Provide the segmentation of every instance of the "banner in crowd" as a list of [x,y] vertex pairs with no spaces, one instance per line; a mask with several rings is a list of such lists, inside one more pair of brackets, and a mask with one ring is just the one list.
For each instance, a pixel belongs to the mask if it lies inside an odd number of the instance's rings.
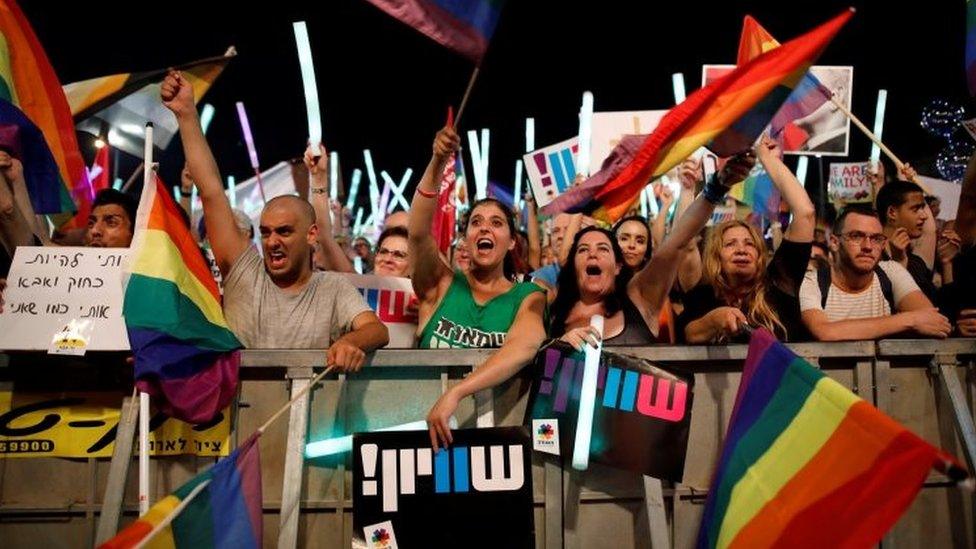
[[[665,370],[645,360],[609,352],[604,348],[600,362],[589,456],[593,462],[676,482],[682,479],[690,429],[695,376],[681,372]],[[548,440],[554,440],[551,452],[568,458],[572,456],[582,383],[584,355],[563,342],[555,342],[537,354],[534,366],[536,372],[527,409],[526,423],[533,425],[533,441],[537,448]]]
[[573,138],[523,155],[523,161],[536,203],[541,208],[549,203],[572,186],[577,174],[576,167],[578,148],[578,137]]
[[[0,384],[0,458],[47,457],[76,458],[104,458],[111,457],[121,412],[122,396],[117,392],[40,393],[15,391],[9,383]],[[150,448],[152,455],[163,456],[187,454],[201,456],[227,456],[230,439],[230,408],[219,413],[214,420],[205,424],[191,425],[157,412],[150,420]]]
[[17,248],[7,279],[7,288],[4,293],[4,309],[0,317],[0,350],[51,350],[56,334],[62,349],[71,347],[69,354],[83,354],[83,350],[129,350],[128,338],[122,316],[122,265],[128,254],[127,248],[46,247],[22,246]]
[[[811,114],[786,124],[783,134],[783,151],[788,154],[832,156],[849,156],[850,120],[836,105],[828,101]],[[832,92],[841,104],[850,111],[853,80],[853,66],[818,66],[814,65],[810,70],[820,83]],[[735,65],[717,65],[705,64],[702,69],[702,82],[703,86],[731,72]]]
[[418,321],[418,302],[414,294],[410,279],[406,278],[370,275],[344,274],[347,278],[362,294],[367,304],[388,328],[390,340],[386,348],[414,348]]
[[960,184],[935,178],[924,176],[918,176],[931,194],[939,198],[941,202],[937,219],[947,221],[956,219],[958,211],[962,187]]
[[453,430],[453,445],[433,453],[427,431],[363,433],[353,436],[353,527],[354,545],[367,548],[424,547],[480,547],[531,548],[535,546],[531,459],[528,432],[520,427]]
[[870,162],[857,162],[853,163],[831,163],[828,182],[828,199],[835,204],[868,203],[873,202],[873,190],[869,175],[871,167]]
[[591,135],[591,173],[594,173],[600,169],[602,163],[625,135],[648,135],[656,128],[660,121],[668,111],[664,110],[648,110],[646,111],[631,111],[597,112],[592,114]]

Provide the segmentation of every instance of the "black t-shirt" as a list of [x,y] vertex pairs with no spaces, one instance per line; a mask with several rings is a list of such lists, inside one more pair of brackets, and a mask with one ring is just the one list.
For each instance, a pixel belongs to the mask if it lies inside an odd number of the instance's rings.
[[[909,253],[906,269],[925,296],[936,306],[939,302],[939,291],[934,282],[934,274],[922,258],[914,253]],[[882,253],[882,260],[891,260],[886,251]]]
[[[765,298],[786,328],[787,334],[776,334],[785,341],[801,341],[811,339],[800,318],[798,293],[808,266],[812,246],[812,242],[799,243],[784,239],[767,267],[767,285]],[[684,310],[676,322],[677,337],[680,342],[685,342],[685,328],[691,322],[704,316],[713,310],[728,305],[717,297],[713,288],[709,285],[703,283],[693,289],[685,295]]]

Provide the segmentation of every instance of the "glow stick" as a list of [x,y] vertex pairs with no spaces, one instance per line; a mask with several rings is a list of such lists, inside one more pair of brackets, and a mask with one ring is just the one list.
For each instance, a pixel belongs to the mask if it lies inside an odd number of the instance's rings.
[[592,131],[593,101],[593,94],[589,91],[585,91],[583,94],[581,110],[579,116],[579,127],[578,138],[579,146],[577,158],[577,172],[585,177],[589,177],[590,159],[590,148]]
[[392,187],[396,185],[391,176],[385,170],[381,171],[381,177],[385,180],[379,205],[379,215],[375,215],[375,220],[378,227],[381,224],[386,214]]
[[347,198],[346,207],[352,209],[355,204],[359,188],[362,172],[358,169],[354,169],[350,185],[350,191]]
[[259,168],[259,162],[249,122],[243,102],[236,102],[236,106],[241,127],[248,153],[251,167],[256,170]]
[[526,147],[525,152],[532,152],[535,148],[535,124],[534,118],[526,118]]
[[[879,142],[882,138],[887,95],[887,90],[880,89],[878,94],[873,132]],[[880,158],[880,148],[876,142],[872,141],[872,146],[870,156],[870,161],[872,166],[876,166]]]
[[808,166],[808,156],[800,156],[798,160],[796,171],[795,175],[800,184],[804,186],[807,174]]
[[672,75],[673,91],[676,105],[685,101],[686,97],[686,91],[683,73],[675,73]]
[[364,157],[366,165],[369,182],[370,204],[373,218],[377,217],[377,213],[379,206],[379,196],[380,192],[370,152],[367,148],[364,152]]
[[200,117],[202,132],[206,135],[207,131],[215,113],[215,108],[210,104],[203,104]]
[[404,211],[409,211],[410,206],[404,195],[406,187],[412,175],[412,168],[408,168],[402,177],[399,186],[395,184],[391,185],[392,200],[389,204],[387,211],[387,213],[394,211],[398,205],[402,206]]
[[516,160],[514,190],[514,206],[516,211],[521,211],[523,202],[521,198],[522,194],[522,180],[523,164],[521,159]]
[[588,343],[583,344],[585,357],[581,391],[575,440],[573,449],[572,464],[573,469],[582,471],[587,469],[590,450],[590,444],[592,432],[593,416],[595,405],[600,356],[602,351],[602,337],[604,325],[604,318],[599,315],[593,315],[590,320],[590,327],[595,329],[600,335],[600,340],[595,348]]
[[173,185],[172,188],[173,195],[175,202],[179,203],[181,200],[182,196],[179,185]]
[[330,198],[333,200],[338,200],[338,171],[339,161],[337,152],[334,151],[330,153],[329,165],[330,169]]
[[321,115],[319,107],[317,87],[307,27],[304,21],[293,23],[294,31],[298,53],[306,102],[309,136],[309,143],[313,152],[319,151],[322,135]]
[[[307,458],[312,458],[338,454],[348,452],[352,450],[352,435],[345,435],[347,436],[335,437],[306,444],[305,454]],[[426,421],[417,421],[384,428],[376,429],[371,432],[412,431],[427,430],[428,427]],[[449,421],[452,429],[457,427],[457,420],[452,416]]]
[[234,176],[227,176],[227,182],[230,204],[232,208],[236,208],[236,182]]

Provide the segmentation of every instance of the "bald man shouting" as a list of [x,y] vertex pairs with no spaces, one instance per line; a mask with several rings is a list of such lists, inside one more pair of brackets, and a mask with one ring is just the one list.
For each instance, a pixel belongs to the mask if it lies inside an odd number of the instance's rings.
[[188,167],[203,204],[206,229],[217,264],[224,278],[224,310],[228,325],[247,348],[328,348],[326,363],[344,371],[357,371],[362,367],[367,353],[388,343],[388,331],[366,304],[357,290],[342,276],[327,272],[313,272],[311,258],[318,231],[312,206],[296,196],[278,196],[267,203],[260,217],[260,231],[264,259],[237,229],[230,204],[224,193],[221,176],[201,128],[190,83],[178,72],[169,72],[161,85],[161,100],[176,115]]

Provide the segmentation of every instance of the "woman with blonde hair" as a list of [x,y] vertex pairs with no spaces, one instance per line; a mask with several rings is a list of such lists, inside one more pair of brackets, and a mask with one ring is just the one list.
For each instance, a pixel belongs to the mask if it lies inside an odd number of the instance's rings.
[[724,222],[713,228],[706,241],[703,253],[703,282],[686,295],[684,311],[678,320],[678,331],[688,343],[710,343],[726,341],[738,333],[743,325],[767,328],[781,339],[794,341],[806,338],[806,331],[800,320],[798,294],[808,263],[815,224],[814,207],[803,187],[781,160],[777,144],[765,137],[757,147],[757,156],[790,209],[792,219],[782,242],[770,260],[765,242],[757,230],[747,223],[735,220]]

